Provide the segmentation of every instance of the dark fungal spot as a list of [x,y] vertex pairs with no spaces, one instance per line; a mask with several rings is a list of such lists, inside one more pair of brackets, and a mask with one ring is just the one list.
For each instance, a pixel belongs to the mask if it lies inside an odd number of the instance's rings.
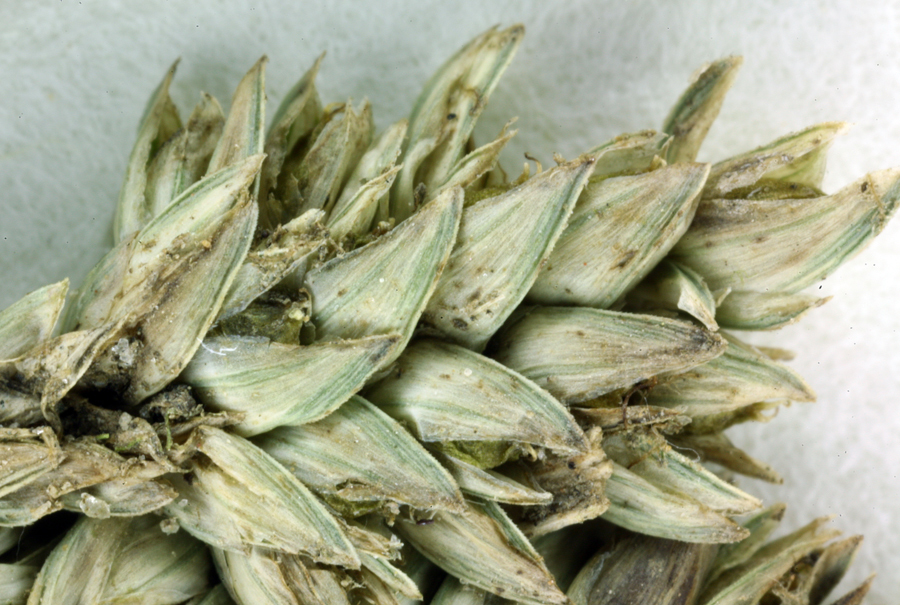
[[467,330],[468,326],[467,321],[466,323],[463,319],[457,318],[452,319],[452,324],[456,329],[463,330]]
[[575,462],[570,460],[570,461],[567,462],[567,465],[570,470],[575,470],[576,468],[576,464]]
[[867,191],[868,187],[868,182],[863,182],[860,188],[860,190],[863,194],[864,193]]
[[448,120],[452,120],[456,119],[457,115],[454,113],[450,113],[446,116]]
[[637,250],[629,250],[621,255],[619,261],[614,267],[618,269],[624,268],[627,264],[631,262],[637,254]]

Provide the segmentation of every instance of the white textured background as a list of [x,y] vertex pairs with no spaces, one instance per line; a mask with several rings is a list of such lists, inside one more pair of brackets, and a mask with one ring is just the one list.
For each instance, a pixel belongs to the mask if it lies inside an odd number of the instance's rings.
[[[706,61],[729,54],[744,54],[745,64],[699,159],[723,158],[818,121],[844,119],[856,124],[851,133],[835,143],[825,189],[831,191],[871,170],[900,165],[900,6],[897,2],[821,1],[698,1],[664,2],[581,0],[562,2],[413,1],[345,2],[223,2],[0,0],[0,309],[40,285],[69,276],[76,285],[109,245],[113,206],[144,101],[175,57],[183,57],[172,94],[186,116],[202,88],[228,106],[232,88],[261,54],[269,53],[268,92],[273,106],[323,49],[328,53],[317,83],[325,102],[369,96],[380,128],[405,115],[426,77],[466,40],[493,24],[526,23],[526,39],[480,124],[481,142],[498,131],[509,116],[519,115],[518,134],[504,160],[516,172],[526,149],[549,164],[554,150],[570,157],[619,133],[658,126],[696,68]],[[898,218],[870,248],[823,283],[822,291],[835,299],[798,325],[754,340],[797,350],[795,366],[819,392],[819,403],[784,409],[772,423],[733,430],[733,438],[785,475],[785,486],[746,485],[769,500],[790,503],[786,525],[792,529],[816,515],[836,514],[839,529],[868,536],[851,578],[858,583],[874,569],[881,572],[869,601],[877,605],[900,602],[900,354],[896,345],[900,323],[900,222]]]

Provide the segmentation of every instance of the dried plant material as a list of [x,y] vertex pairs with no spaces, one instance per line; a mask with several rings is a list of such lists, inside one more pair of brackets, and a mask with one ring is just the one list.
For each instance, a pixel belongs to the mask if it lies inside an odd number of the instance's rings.
[[754,422],[767,423],[776,417],[780,407],[789,405],[791,401],[784,399],[776,399],[750,404],[733,410],[692,417],[692,422],[685,428],[685,432],[700,435],[722,432],[732,426],[748,422]]
[[690,418],[670,409],[646,405],[629,405],[612,408],[592,407],[572,407],[571,411],[576,419],[584,426],[595,426],[602,429],[605,434],[631,430],[636,427],[653,426],[660,432],[666,434],[677,434],[691,422]]
[[687,323],[657,317],[582,308],[544,307],[522,308],[498,336],[494,358],[502,364],[525,375],[565,404],[580,403],[617,389],[629,387],[660,374],[684,371],[714,359],[725,350],[726,341],[716,334]]
[[295,154],[286,159],[275,195],[281,198],[285,210],[282,220],[288,220],[312,209],[322,209],[330,214],[348,177],[372,141],[373,131],[371,105],[365,100],[357,110],[353,108],[351,99],[345,104],[324,116],[325,123],[320,130],[314,131],[315,140],[304,155]]
[[392,355],[400,339],[399,335],[383,335],[351,340],[327,342],[308,346],[288,345],[248,338],[218,337],[208,338],[182,374],[182,379],[193,387],[198,397],[209,409],[241,413],[241,417],[233,429],[242,436],[258,435],[279,426],[302,424],[319,420],[331,413],[358,391],[388,357]]
[[347,237],[354,238],[364,238],[365,234],[379,210],[380,200],[385,199],[387,193],[394,181],[401,166],[393,166],[382,174],[366,182],[347,203],[340,213],[334,212],[329,220],[329,228],[333,238],[337,241]]
[[[257,208],[251,199],[241,195],[237,207],[223,216],[219,227],[211,235],[210,239],[201,240],[182,262],[174,264],[179,278],[172,281],[173,288],[163,290],[152,306],[137,307],[143,312],[138,324],[141,334],[139,351],[134,360],[134,366],[125,400],[138,402],[156,393],[180,373],[200,346],[202,339],[217,315],[232,283],[245,258],[256,219]],[[177,318],[180,322],[176,325],[172,318]]]
[[77,605],[82,603],[113,604],[137,603],[157,605],[177,605],[207,589],[207,578],[212,566],[206,547],[200,542],[183,533],[171,535],[163,533],[152,516],[132,519],[98,520],[82,518],[50,554],[38,576],[28,601],[29,605]]
[[869,591],[875,578],[874,573],[870,577],[859,586],[835,601],[830,605],[861,605]]
[[375,605],[400,605],[397,592],[394,590],[379,577],[366,568],[363,568],[360,572],[360,585],[355,589],[354,593],[359,602]]
[[241,267],[235,276],[216,320],[222,321],[243,311],[255,300],[290,276],[304,270],[308,261],[323,248],[326,242],[327,234],[321,223],[324,219],[324,213],[319,210],[311,210],[277,229],[248,253]]
[[216,548],[212,550],[217,569],[229,593],[239,604],[270,605],[349,605],[350,601],[334,577],[337,573],[325,570],[313,570],[307,567],[299,557],[256,547],[245,554],[221,550]]
[[400,605],[419,605],[421,601],[430,603],[441,582],[446,576],[442,570],[410,546],[405,545],[402,552],[400,566],[405,575],[413,581],[423,595],[423,599],[410,599],[402,595],[397,598]]
[[178,61],[176,61],[169,69],[161,82],[150,97],[139,127],[137,139],[128,161],[124,182],[120,191],[113,227],[114,241],[119,242],[124,240],[132,233],[142,228],[153,216],[145,192],[147,177],[147,166],[157,149],[181,127],[177,109],[169,96],[169,89]]
[[39,570],[38,566],[17,564],[0,564],[0,602],[10,605],[25,605]]
[[353,568],[359,568],[359,559],[339,524],[307,488],[270,456],[243,438],[232,436],[216,428],[200,427],[195,432],[191,445],[205,456],[192,460],[190,480],[173,477],[172,482],[179,494],[179,500],[165,507],[165,513],[178,521],[179,525],[194,536],[217,548],[241,553],[256,545],[292,554],[302,553],[316,561]]
[[526,465],[520,464],[512,475],[535,487],[548,491],[553,497],[552,502],[523,509],[518,519],[521,530],[530,538],[536,538],[574,524],[578,524],[598,517],[608,510],[610,503],[605,493],[606,484],[614,469],[601,447],[601,431],[595,427],[586,434],[591,448],[586,453],[564,456],[554,453],[532,464]]
[[[218,231],[227,223],[226,217],[248,204],[244,194],[258,172],[263,156],[254,156],[207,176],[187,189],[164,211],[145,226],[134,240],[120,245],[128,249],[124,261],[118,258],[119,252],[116,248],[99,263],[80,290],[77,303],[79,326],[93,327],[119,314],[124,314],[166,275],[166,267],[199,250],[210,251],[217,240]],[[110,266],[111,272],[95,276],[94,271]],[[241,249],[245,246],[230,246]]]
[[510,602],[482,589],[464,583],[452,576],[446,576],[439,589],[429,605],[498,605],[505,602]]
[[265,68],[268,58],[263,55],[238,84],[233,96],[230,110],[222,132],[208,165],[207,174],[212,174],[231,165],[242,162],[250,157],[262,154],[264,149],[265,107],[266,102],[265,87]]
[[186,189],[201,179],[207,172],[213,152],[221,136],[225,123],[225,117],[221,107],[215,98],[205,93],[201,93],[201,100],[194,109],[185,126],[164,143],[147,167],[146,202],[152,217],[159,214]]
[[89,517],[99,518],[139,516],[154,512],[174,501],[178,494],[167,482],[147,479],[138,475],[132,477],[118,478],[80,490],[63,495],[60,500],[65,509],[84,514]]
[[287,93],[273,116],[272,125],[266,138],[264,149],[266,158],[261,171],[259,196],[260,212],[260,226],[270,229],[289,222],[297,215],[283,205],[282,201],[275,198],[272,194],[286,158],[298,143],[313,130],[322,117],[322,105],[315,87],[315,79],[325,54],[318,56],[313,65]]
[[140,347],[135,357],[128,388],[124,395],[126,402],[137,403],[158,392],[179,375],[200,346],[202,339],[216,317],[230,286],[248,251],[248,244],[255,224],[257,207],[249,198],[243,197],[240,205],[223,217],[222,225],[215,233],[208,249],[202,244],[182,262],[175,265],[179,277],[169,282],[172,287],[161,290],[160,297],[138,308],[142,313],[138,325],[140,332]]
[[90,435],[120,454],[138,456],[144,459],[152,459],[158,464],[168,468],[168,472],[174,472],[178,470],[170,464],[161,442],[154,429],[146,419],[133,416],[127,412],[118,410],[111,410],[94,405],[78,396],[72,396],[65,401],[61,418],[65,432],[79,436]]
[[561,590],[567,592],[580,571],[598,550],[607,548],[619,530],[614,526],[600,520],[578,525],[573,525],[531,540],[535,548],[543,558]]
[[413,580],[385,559],[361,553],[360,557],[362,562],[363,569],[371,573],[375,576],[389,589],[409,599],[416,599],[421,600],[423,596]]
[[862,536],[854,536],[847,539],[829,544],[824,547],[816,549],[801,559],[776,582],[761,601],[767,602],[792,603],[801,603],[811,605],[819,605],[840,581],[851,563],[862,541]]
[[671,139],[671,135],[650,130],[620,135],[605,143],[588,151],[587,154],[597,157],[592,177],[596,179],[614,176],[619,176],[644,172],[659,164],[660,158],[665,158]]
[[[122,327],[121,322],[119,324],[68,333],[44,342],[17,360],[14,365],[21,385],[26,393],[40,394],[40,410],[44,420],[58,433],[62,433],[62,425],[59,418],[58,405],[68,392],[73,389],[101,353],[107,349],[120,335]],[[26,395],[23,397],[15,396],[16,411],[30,417],[32,411],[29,407],[33,400]]]
[[695,160],[700,147],[710,127],[719,113],[726,94],[731,87],[744,58],[738,56],[731,56],[713,62],[701,68],[694,76],[691,83],[673,107],[663,124],[662,131],[672,135],[666,158],[668,162],[691,162]]
[[620,541],[609,551],[600,551],[589,561],[574,580],[567,593],[572,605],[608,605],[622,603],[638,603],[650,605],[691,605],[696,602],[703,585],[703,581],[715,552],[715,547],[704,544],[692,544],[644,536],[631,536]]
[[22,528],[0,527],[0,555],[7,553],[12,547],[17,545],[23,534]]
[[14,380],[8,380],[2,377],[4,370],[0,367],[0,425],[15,427],[30,427],[44,422],[44,417],[41,408],[41,398],[39,393],[33,392],[24,385]]
[[391,532],[386,523],[392,518],[385,519],[376,514],[367,515],[357,518],[349,518],[333,513],[349,540],[360,555],[366,554],[374,557],[392,561],[398,559],[403,543]]
[[545,505],[553,501],[553,495],[540,489],[534,489],[497,472],[480,468],[454,457],[437,452],[434,454],[449,471],[463,493],[482,499],[505,504],[524,505]]
[[388,376],[366,392],[366,397],[399,422],[423,442],[489,442],[496,441],[529,444],[571,454],[586,450],[587,446],[583,433],[563,406],[528,380],[488,358],[459,346],[434,340],[420,340],[409,346]]
[[[804,156],[824,157],[824,153],[835,137],[846,132],[849,125],[839,122],[829,122],[816,125],[801,131],[789,134],[763,146],[713,165],[703,195],[705,199],[722,197],[737,189],[751,186],[764,177],[770,178],[791,176],[792,167],[803,161]],[[794,183],[815,187],[818,187],[817,179],[790,179]]]
[[[788,162],[781,167],[767,172],[763,178],[750,187],[756,187],[761,184],[781,183],[791,189],[797,190],[807,188],[817,192],[821,190],[827,163],[827,156],[834,138],[830,138],[822,144],[817,144],[811,150]],[[842,134],[847,130],[840,130],[837,134]],[[812,130],[816,129],[815,125]]]
[[559,590],[540,558],[529,542],[496,504],[470,502],[467,512],[460,514],[439,512],[429,522],[401,521],[394,526],[398,533],[431,561],[465,583],[515,601],[537,605],[566,604],[566,598]]
[[406,505],[421,511],[444,510],[459,512],[464,509],[463,499],[450,474],[439,465],[437,461],[395,421],[361,397],[353,397],[338,409],[320,421],[302,426],[283,426],[258,438],[254,441],[305,484],[339,509],[387,508],[389,504]]
[[707,416],[713,416],[738,410],[753,403],[776,399],[787,399],[795,401],[815,401],[815,394],[806,382],[796,372],[785,365],[775,361],[750,345],[742,342],[733,335],[722,333],[728,344],[721,356],[680,374],[669,376],[660,380],[660,384],[651,388],[646,395],[648,404],[672,409],[689,416],[694,420],[688,428],[689,432],[703,432],[702,419]]
[[317,338],[327,340],[355,338],[376,334],[400,333],[403,337],[401,346],[405,346],[411,336],[416,323],[435,287],[455,241],[462,208],[462,191],[454,188],[424,207],[410,219],[374,242],[327,263],[309,272],[305,282],[313,301],[313,317]]
[[0,363],[19,357],[51,337],[65,302],[69,284],[67,279],[35,290],[0,312]]
[[426,191],[434,191],[445,182],[460,158],[476,122],[504,71],[511,61],[523,37],[525,27],[517,25],[500,32],[493,28],[474,39],[455,54],[430,78],[415,103],[410,116],[407,141],[403,149],[403,167],[391,199],[391,215],[401,222],[411,215],[417,207],[414,192],[419,183],[424,183]]
[[727,570],[706,586],[700,599],[702,605],[720,605],[736,603],[756,603],[800,559],[840,534],[837,530],[822,530],[822,526],[828,522],[829,518],[820,518],[798,530],[761,548],[743,563]]
[[62,451],[54,433],[48,426],[35,429],[0,429],[0,481],[0,498],[14,492],[58,467],[63,459]]
[[637,427],[631,430],[620,431],[603,438],[602,447],[611,460],[667,492],[687,497],[714,511],[729,515],[744,514],[757,510],[762,506],[761,501],[720,478],[699,464],[673,449],[654,428]]
[[744,539],[750,533],[727,517],[714,511],[685,495],[670,492],[655,485],[617,463],[613,463],[613,471],[606,484],[605,494],[611,503],[603,516],[605,520],[638,533],[668,539],[694,543],[732,543]]
[[[573,305],[608,308],[647,275],[681,237],[691,223],[709,167],[705,164],[686,163],[654,170],[643,175],[591,180],[585,188],[566,227],[528,294],[529,301],[546,305]],[[605,245],[598,250],[596,244],[600,240]]]
[[702,274],[712,290],[728,287],[738,290],[797,292],[832,273],[838,266],[864,248],[883,228],[895,211],[900,189],[900,170],[887,170],[868,175],[833,195],[804,199],[714,199],[701,201],[693,225],[673,249],[673,258]]
[[863,536],[853,536],[844,540],[830,544],[814,555],[815,561],[809,575],[807,594],[810,605],[819,605],[841,581],[855,558],[863,540]]
[[133,232],[106,254],[89,272],[78,290],[74,292],[69,304],[65,307],[61,323],[61,334],[101,325],[108,319],[116,298],[122,292],[122,281],[129,267],[133,246],[139,232]]
[[[266,340],[288,345],[309,344],[313,342],[314,327],[310,322],[311,302],[307,292],[302,289],[294,290],[284,282],[256,298],[243,310],[216,323],[207,334],[207,338],[222,337],[232,337],[248,339]],[[298,273],[305,274],[304,260]]]
[[469,152],[457,162],[445,180],[433,195],[438,195],[442,190],[458,186],[466,189],[484,175],[496,167],[500,153],[505,146],[516,134],[516,130],[508,131],[511,122],[506,125],[495,140]]
[[482,200],[463,211],[456,244],[423,316],[423,322],[439,331],[450,340],[479,352],[524,298],[561,234],[593,167],[593,157],[564,164],[535,176],[519,186],[500,195]]
[[722,308],[717,309],[715,298],[700,274],[689,268],[664,259],[655,268],[645,279],[627,294],[626,303],[629,308],[640,310],[664,309],[671,311],[682,311],[693,317],[711,331],[716,331],[718,327],[717,318]]
[[829,301],[832,297],[820,297],[799,293],[793,294],[782,292],[757,292],[741,290],[732,290],[716,308],[716,318],[724,328],[738,330],[762,330],[777,329],[796,322],[809,311],[820,306]]
[[170,471],[169,467],[134,458],[126,459],[103,446],[87,441],[72,441],[62,446],[62,461],[53,469],[36,477],[26,485],[0,499],[0,526],[21,526],[28,525],[49,514],[65,507],[63,497],[67,494],[116,479],[126,481],[134,477],[146,480]]
[[751,456],[731,442],[729,438],[722,432],[703,434],[692,434],[688,433],[670,436],[668,439],[672,446],[686,454],[696,456],[703,462],[712,462],[718,464],[731,471],[772,483],[780,484],[784,481],[779,473],[769,465]]
[[786,508],[784,504],[778,503],[755,513],[741,523],[749,532],[748,537],[739,542],[720,546],[708,575],[707,582],[712,582],[724,571],[742,564],[755,554],[766,542],[770,536],[779,526],[783,518]]
[[359,237],[368,232],[373,222],[388,220],[389,191],[401,167],[395,165],[407,127],[407,120],[401,120],[391,126],[372,143],[350,175],[340,197],[333,207],[328,220],[328,226],[333,238],[338,241],[347,236]]
[[103,326],[115,321],[121,325],[111,332],[118,338],[124,326],[140,336],[125,343],[130,348],[126,359],[120,358],[124,380],[111,376],[107,379],[120,382],[126,400],[135,403],[160,390],[180,372],[193,355],[218,312],[229,286],[247,253],[256,218],[256,204],[248,197],[246,189],[257,173],[263,157],[256,156],[205,178],[188,189],[163,212],[144,227],[138,235],[123,242],[103,259],[88,277],[73,305],[72,325],[86,327]]

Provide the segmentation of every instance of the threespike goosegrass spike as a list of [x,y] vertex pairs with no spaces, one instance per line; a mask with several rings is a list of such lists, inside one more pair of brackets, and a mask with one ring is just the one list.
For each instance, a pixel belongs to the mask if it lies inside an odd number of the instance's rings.
[[573,605],[609,605],[623,602],[655,605],[695,603],[703,586],[703,579],[715,552],[715,548],[705,544],[693,544],[644,536],[634,536],[618,541],[611,551],[600,551],[585,565],[574,580],[567,593]]
[[588,156],[558,166],[535,176],[519,186],[500,195],[481,200],[465,208],[462,214],[457,241],[425,310],[422,321],[437,330],[447,339],[479,352],[524,298],[562,233],[573,209],[593,169],[594,159]]
[[217,100],[209,94],[203,93],[200,101],[194,109],[184,127],[165,142],[147,167],[146,201],[152,217],[159,214],[185,190],[203,177],[207,172],[213,152],[222,135],[226,119],[221,107]]
[[600,145],[589,150],[587,154],[597,157],[594,171],[592,176],[598,179],[605,177],[618,176],[641,173],[662,165],[660,159],[665,157],[672,136],[651,130],[637,132],[620,135]]
[[216,547],[242,553],[253,546],[259,546],[293,554],[302,553],[326,563],[358,569],[360,563],[357,553],[338,523],[308,489],[271,456],[241,437],[230,435],[219,429],[200,427],[188,445],[204,455],[194,461],[191,471],[193,476],[190,482],[184,479],[172,480],[181,498],[164,509],[187,532]]
[[[395,421],[361,397],[353,397],[338,409],[318,422],[297,426],[282,426],[255,439],[255,443],[336,508],[350,511],[385,508],[392,502],[394,507],[405,505],[421,511],[442,510],[461,512],[464,508],[463,498],[449,473],[408,433]],[[358,449],[368,452],[363,459],[345,458],[348,449]]]
[[728,287],[739,290],[796,292],[822,279],[868,244],[883,228],[896,210],[900,191],[900,170],[884,170],[867,175],[830,196],[807,195],[799,199],[778,196],[773,198],[759,197],[706,199],[700,203],[694,222],[671,251],[674,259],[692,268],[702,275],[712,290]]
[[[682,163],[655,170],[641,175],[591,180],[585,188],[566,227],[528,294],[529,302],[546,305],[573,305],[601,308],[609,308],[638,283],[668,252],[682,236],[691,224],[709,168],[706,164]],[[605,242],[598,252],[597,241]]]
[[169,96],[169,88],[179,61],[175,61],[149,100],[138,131],[138,136],[127,165],[125,179],[120,192],[113,227],[114,241],[120,242],[144,225],[152,215],[145,192],[147,177],[146,168],[156,149],[166,141],[180,128],[181,124],[177,109]]
[[564,604],[566,600],[531,544],[496,504],[471,502],[465,512],[460,514],[438,512],[431,523],[421,524],[411,521],[400,521],[396,527],[398,533],[428,558],[452,575],[473,586],[519,602],[537,605],[552,604]]
[[715,359],[726,350],[726,342],[721,336],[689,323],[653,316],[617,312],[581,307],[521,307],[498,336],[495,355],[496,360],[529,378],[567,405],[581,403],[622,388],[626,388],[665,373],[680,373]]
[[415,103],[410,116],[408,133],[401,160],[404,166],[391,193],[391,215],[402,221],[411,215],[422,200],[417,201],[416,190],[421,182],[426,190],[435,190],[441,186],[459,158],[490,95],[518,48],[524,33],[524,26],[518,25],[502,31],[493,28],[474,39],[446,62],[428,81]]
[[693,81],[673,107],[663,125],[662,131],[673,135],[665,157],[669,163],[695,161],[698,151],[709,129],[719,112],[727,92],[730,88],[743,61],[742,57],[732,56],[712,62],[698,71]]
[[648,404],[673,409],[692,418],[693,422],[687,429],[692,432],[703,432],[702,425],[706,417],[714,417],[739,410],[743,407],[767,400],[783,399],[801,402],[815,401],[815,394],[802,377],[786,365],[773,360],[752,346],[744,343],[731,334],[719,332],[727,343],[723,354],[708,362],[684,372],[662,378],[646,394]]
[[[265,90],[265,69],[268,58],[263,55],[239,83],[234,95],[229,113],[207,168],[207,174],[211,174],[247,158],[263,153],[266,99]],[[255,193],[258,189],[259,179],[256,179]]]
[[626,309],[642,311],[653,310],[681,311],[691,316],[712,331],[718,330],[722,312],[722,305],[717,306],[715,297],[701,276],[697,272],[664,258],[651,273],[628,293],[626,301]]
[[43,287],[27,295],[5,310],[0,311],[0,360],[11,360],[25,353],[51,337],[63,309],[69,285],[68,279]]
[[232,430],[245,437],[254,436],[284,425],[298,425],[320,420],[333,412],[360,389],[397,347],[401,337],[395,333],[350,340],[323,342],[308,346],[290,345],[253,339],[230,337],[206,338],[201,348],[182,373],[181,379],[193,387],[199,399],[211,410],[237,412],[242,415]]
[[[900,197],[900,171],[876,171],[830,196],[821,191],[826,152],[843,123],[819,124],[713,165],[693,162],[742,60],[729,56],[700,70],[658,132],[646,130],[615,137],[574,159],[509,181],[497,158],[514,133],[509,124],[485,143],[473,128],[522,39],[523,27],[489,30],[462,48],[428,81],[409,115],[377,134],[369,101],[322,104],[316,87],[321,55],[275,110],[266,136],[265,56],[240,81],[226,118],[217,101],[205,94],[183,126],[169,94],[174,65],[153,93],[140,125],[116,211],[113,247],[64,306],[68,281],[41,288],[0,314],[0,601],[26,605],[154,603],[160,605],[360,605],[655,602],[713,605],[786,602],[819,605],[843,575],[861,544],[858,536],[834,542],[821,521],[764,545],[784,514],[731,483],[729,471],[780,482],[776,470],[744,453],[724,431],[734,423],[761,419],[784,402],[813,400],[812,389],[785,364],[786,351],[744,344],[723,330],[779,328],[826,301],[801,292],[865,246],[888,222]],[[858,604],[871,584],[869,580],[838,602]]]

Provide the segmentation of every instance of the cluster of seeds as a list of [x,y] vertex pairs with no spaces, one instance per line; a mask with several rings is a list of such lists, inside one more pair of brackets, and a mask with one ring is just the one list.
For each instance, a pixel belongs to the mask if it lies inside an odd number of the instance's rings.
[[[732,56],[701,69],[660,129],[623,135],[553,167],[511,178],[498,166],[498,154],[516,133],[508,126],[485,146],[474,145],[473,127],[524,35],[519,27],[486,32],[461,49],[429,80],[409,116],[376,136],[368,102],[322,105],[315,86],[319,60],[288,94],[266,127],[265,57],[240,82],[226,118],[217,100],[205,94],[184,123],[168,94],[174,65],[149,100],[127,168],[114,223],[116,244],[67,301],[67,281],[41,288],[0,313],[0,554],[0,602],[32,604],[413,604],[758,603],[821,604],[851,562],[861,538],[838,540],[822,519],[768,544],[785,508],[768,506],[733,484],[734,473],[779,482],[777,471],[734,446],[723,431],[736,423],[762,419],[785,401],[812,401],[812,389],[783,362],[789,351],[750,346],[728,331],[779,328],[826,301],[801,292],[865,246],[885,225],[900,198],[900,170],[872,173],[830,196],[820,190],[827,149],[844,124],[822,123],[711,166],[694,160],[741,62]],[[837,602],[859,603],[868,582]]]

